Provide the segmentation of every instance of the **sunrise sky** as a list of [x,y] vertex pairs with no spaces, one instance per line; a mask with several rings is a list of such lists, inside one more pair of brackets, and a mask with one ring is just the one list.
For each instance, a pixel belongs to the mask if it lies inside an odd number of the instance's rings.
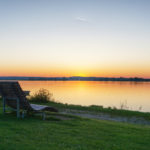
[[127,77],[139,77],[150,78],[150,0],[0,0],[0,76],[79,76],[86,76]]

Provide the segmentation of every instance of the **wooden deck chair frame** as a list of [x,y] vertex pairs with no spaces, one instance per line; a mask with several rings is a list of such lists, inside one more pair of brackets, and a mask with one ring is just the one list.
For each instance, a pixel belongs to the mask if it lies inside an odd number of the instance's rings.
[[[22,116],[23,119],[26,111],[26,113],[31,111],[32,112],[41,113],[42,115],[43,120],[45,120],[45,115],[46,117],[45,111],[58,112],[58,110],[57,109],[50,106],[41,105],[31,104],[27,101],[26,97],[26,93],[23,91],[22,90],[18,82],[8,82],[4,81],[6,82],[0,82],[0,92],[2,96],[3,106],[3,112],[5,115],[6,110],[10,110],[16,111],[17,118],[21,118],[19,117]],[[22,114],[21,116],[20,113],[22,110]],[[10,107],[6,107],[7,104]]]

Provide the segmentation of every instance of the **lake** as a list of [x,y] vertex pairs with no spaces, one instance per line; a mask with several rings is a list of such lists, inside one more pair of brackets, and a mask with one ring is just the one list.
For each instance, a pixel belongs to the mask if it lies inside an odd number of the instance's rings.
[[24,91],[25,90],[29,90],[31,91],[31,95],[35,92],[42,88],[49,90],[53,95],[53,98],[57,101],[64,103],[82,105],[87,105],[85,106],[94,105],[101,105],[105,107],[110,107],[108,106],[119,108],[124,107],[125,109],[142,111],[145,112],[150,112],[150,82],[118,82],[98,81],[19,81],[20,84]]

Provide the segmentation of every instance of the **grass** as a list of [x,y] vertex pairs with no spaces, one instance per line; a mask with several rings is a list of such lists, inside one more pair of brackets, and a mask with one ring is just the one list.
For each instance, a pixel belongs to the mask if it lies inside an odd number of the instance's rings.
[[[132,124],[115,122],[111,121],[107,121],[91,119],[83,119],[83,118],[66,115],[61,115],[69,119],[64,120],[56,118],[56,114],[51,114],[44,122],[40,116],[35,116],[31,115],[26,117],[23,119],[17,119],[15,114],[11,113],[3,115],[2,112],[2,108],[0,105],[0,149],[14,150],[20,149],[23,150],[85,150],[138,150],[148,150],[150,146],[150,126],[144,125],[136,125]],[[88,111],[99,112],[99,111],[116,114],[127,115],[138,115],[148,117],[149,113],[144,113],[136,112],[121,110],[117,110],[110,108],[105,108],[98,106],[92,106],[88,107],[75,105],[70,105],[54,102],[50,102],[45,105],[50,105],[55,107],[59,109],[59,110],[68,109],[84,110]]]
[[43,121],[38,117],[29,116],[24,119],[18,119],[12,114],[8,114],[4,115],[0,114],[0,149],[14,150],[18,149],[25,150],[81,150],[128,150],[126,149],[135,150],[148,150],[150,146],[150,126],[142,126],[126,124],[116,122],[95,120],[93,119],[72,118],[71,120],[65,120],[57,121],[54,119],[49,118],[45,121]]

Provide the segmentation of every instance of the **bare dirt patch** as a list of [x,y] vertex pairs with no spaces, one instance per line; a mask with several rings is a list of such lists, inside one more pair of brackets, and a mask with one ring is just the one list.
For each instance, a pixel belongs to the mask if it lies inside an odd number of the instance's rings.
[[86,111],[72,110],[68,109],[60,113],[65,114],[69,114],[82,117],[85,118],[95,119],[104,120],[114,121],[121,122],[131,123],[135,124],[144,125],[150,125],[150,121],[149,121],[142,117],[136,117],[134,116],[130,117],[120,116],[112,115],[107,113],[103,113],[101,112],[97,113]]

